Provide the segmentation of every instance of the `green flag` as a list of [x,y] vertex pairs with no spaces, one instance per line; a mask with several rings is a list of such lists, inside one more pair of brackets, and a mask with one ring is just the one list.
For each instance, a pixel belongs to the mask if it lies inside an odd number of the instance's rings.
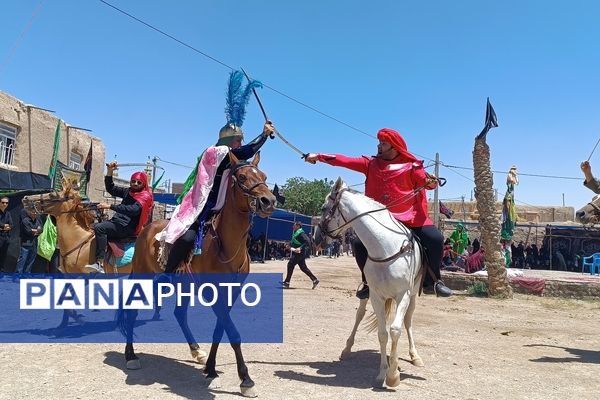
[[56,173],[58,156],[60,140],[60,127],[61,121],[59,118],[57,125],[55,133],[54,146],[53,154],[50,165],[49,170],[48,176],[52,184],[53,183],[55,174]]
[[153,192],[161,181],[164,176],[165,172],[164,169],[161,175],[152,185],[152,190]]

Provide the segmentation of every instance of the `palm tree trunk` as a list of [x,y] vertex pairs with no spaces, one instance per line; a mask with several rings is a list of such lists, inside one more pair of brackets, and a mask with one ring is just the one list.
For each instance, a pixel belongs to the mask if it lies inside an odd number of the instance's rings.
[[501,223],[495,209],[495,201],[493,187],[493,176],[490,165],[490,152],[485,136],[480,139],[476,139],[473,153],[473,157],[475,184],[475,193],[477,209],[479,214],[479,220],[481,236],[481,245],[485,250],[485,263],[488,273],[488,278],[489,294],[495,297],[512,298],[512,289],[509,284],[503,257],[501,256],[500,233]]

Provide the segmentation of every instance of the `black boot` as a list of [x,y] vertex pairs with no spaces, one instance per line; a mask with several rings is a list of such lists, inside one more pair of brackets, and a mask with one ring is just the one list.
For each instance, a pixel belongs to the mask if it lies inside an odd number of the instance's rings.
[[360,286],[356,293],[356,297],[362,300],[363,299],[368,299],[369,297],[369,288],[366,282],[363,282],[361,288]]
[[435,284],[434,286],[434,290],[436,294],[436,296],[441,297],[450,297],[452,294],[452,290],[445,286],[445,285],[442,280],[438,280]]

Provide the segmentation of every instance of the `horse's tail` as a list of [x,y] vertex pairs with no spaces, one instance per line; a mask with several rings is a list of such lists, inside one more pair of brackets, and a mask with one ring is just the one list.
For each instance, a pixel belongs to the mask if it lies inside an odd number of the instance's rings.
[[[384,306],[385,310],[386,327],[389,325],[395,314],[397,305],[394,299],[389,298],[386,301]],[[366,319],[365,323],[365,327],[368,333],[372,333],[378,329],[378,323],[377,318],[375,313],[371,313],[371,315]]]

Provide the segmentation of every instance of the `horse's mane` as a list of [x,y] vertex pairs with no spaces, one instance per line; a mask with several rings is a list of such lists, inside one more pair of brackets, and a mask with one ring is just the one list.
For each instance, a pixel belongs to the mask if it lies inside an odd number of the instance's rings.
[[348,188],[346,189],[349,193],[358,195],[365,200],[365,202],[372,206],[374,207],[372,208],[382,208],[386,207],[386,206],[367,196],[363,193],[353,189]]

